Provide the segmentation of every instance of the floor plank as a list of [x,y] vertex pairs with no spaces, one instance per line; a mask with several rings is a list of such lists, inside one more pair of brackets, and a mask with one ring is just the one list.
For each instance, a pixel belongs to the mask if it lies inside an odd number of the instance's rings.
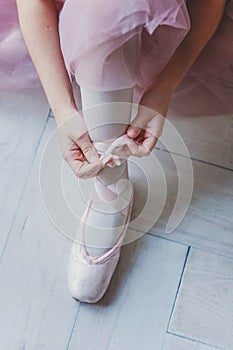
[[192,249],[187,262],[185,272],[169,327],[170,332],[226,350],[231,350],[233,345],[233,259],[223,257],[207,252]]
[[[166,226],[177,196],[177,186],[178,182],[177,173],[174,163],[168,153],[161,151],[155,152],[166,175],[167,185],[167,193],[166,204],[163,212],[160,218],[150,231],[152,234],[162,236],[172,240],[182,242],[182,243],[202,248],[228,256],[233,256],[233,218],[232,214],[233,210],[233,172],[223,169],[198,162],[193,160],[194,176],[194,187],[192,199],[188,211],[180,225],[171,233],[166,233]],[[156,203],[156,196],[153,201]],[[185,173],[185,166],[183,168]]]
[[197,343],[186,339],[184,338],[178,337],[170,334],[166,334],[163,345],[161,349],[162,350],[197,350]]
[[[233,115],[203,116],[198,117],[194,116],[182,117],[170,114],[168,119],[174,126],[176,128],[188,147],[191,157],[232,169],[233,169]],[[168,137],[171,139],[175,136],[171,132]],[[168,132],[167,128],[165,132]]]
[[[67,346],[74,321],[80,304],[73,300],[69,294],[66,283],[66,267],[70,246],[70,242],[61,235],[51,223],[44,210],[41,199],[38,176],[41,152],[46,141],[54,128],[54,121],[50,118],[45,132],[40,149],[30,174],[26,189],[19,208],[16,217],[0,266],[0,343],[0,348],[5,350],[26,349],[34,350],[45,349],[65,350]],[[48,182],[53,181],[48,176]]]
[[220,348],[216,347],[209,346],[202,344],[198,343],[196,349],[194,350],[221,350]]
[[219,348],[210,346],[188,339],[169,333],[167,333],[164,340],[163,346],[161,350],[217,350],[221,348]]
[[84,349],[107,349],[111,350],[120,349],[140,349],[145,348],[149,350],[161,350],[163,338],[167,325],[183,266],[187,251],[187,248],[181,245],[158,239],[147,235],[139,240],[123,247],[121,259],[109,289],[102,301],[96,305],[92,305],[82,304],[78,316],[73,333],[73,335],[69,350]]
[[1,93],[0,96],[0,183],[0,227],[2,228],[0,238],[0,256],[3,249],[20,200],[21,195],[23,191],[27,176],[37,149],[47,118],[49,109],[47,101],[42,91],[38,89],[34,90],[18,93]]

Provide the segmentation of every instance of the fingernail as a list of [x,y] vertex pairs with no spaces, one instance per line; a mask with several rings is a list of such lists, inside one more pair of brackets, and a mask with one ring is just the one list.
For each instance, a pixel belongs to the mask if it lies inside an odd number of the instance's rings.
[[133,129],[129,129],[128,131],[128,135],[131,137],[133,137],[135,133]]

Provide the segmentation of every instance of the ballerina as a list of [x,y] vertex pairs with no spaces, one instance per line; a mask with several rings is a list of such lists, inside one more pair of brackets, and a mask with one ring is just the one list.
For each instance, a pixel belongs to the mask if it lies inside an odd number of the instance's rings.
[[[110,147],[115,139],[120,140],[118,146],[123,146],[127,158],[131,155],[140,157],[148,155],[154,147],[161,132],[162,124],[153,121],[159,116],[166,116],[171,99],[175,91],[203,50],[213,37],[225,15],[233,12],[233,1],[219,0],[186,0],[165,0],[157,1],[151,0],[109,1],[101,0],[90,2],[85,0],[47,1],[38,1],[16,0],[16,3],[6,0],[13,13],[17,7],[20,26],[27,49],[25,53],[25,60],[28,64],[30,74],[20,77],[26,80],[25,85],[38,85],[37,75],[31,70],[27,50],[35,67],[56,120],[61,143],[62,154],[77,177],[82,178],[93,177],[97,182],[96,191],[84,214],[78,233],[82,239],[81,243],[73,243],[68,270],[68,284],[72,296],[78,300],[93,303],[101,299],[107,289],[120,256],[120,249],[129,221],[133,199],[133,189],[128,174],[126,159],[120,159],[120,165],[109,167],[110,161],[102,162],[100,144]],[[75,103],[72,85],[72,79],[76,80],[81,92],[83,112],[82,114]],[[131,110],[128,106],[133,102],[139,103],[138,115],[130,122]],[[85,109],[100,104],[99,114],[88,117]],[[139,105],[151,108],[155,113],[144,113]],[[114,106],[114,102],[126,102],[120,110]],[[92,123],[97,122],[101,127],[92,129]],[[17,23],[12,28],[18,33]],[[121,188],[117,190],[117,183],[122,183]],[[8,86],[9,91],[14,84],[11,82]],[[107,103],[113,103],[111,108],[107,108]],[[6,9],[6,1],[0,0]],[[116,208],[115,202],[122,204]],[[23,39],[18,35],[19,42]],[[16,85],[20,87],[19,80]]]

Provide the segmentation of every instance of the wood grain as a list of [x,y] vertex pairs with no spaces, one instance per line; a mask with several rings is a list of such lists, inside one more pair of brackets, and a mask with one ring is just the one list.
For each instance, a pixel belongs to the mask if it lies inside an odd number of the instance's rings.
[[[167,234],[165,230],[167,222],[176,199],[178,181],[177,172],[173,161],[171,157],[168,153],[161,151],[157,151],[156,155],[166,175],[167,187],[167,194],[166,203],[161,217],[150,231],[152,234],[162,236],[172,240],[222,254],[228,256],[233,256],[233,215],[233,172],[231,171],[201,163],[197,161],[193,161],[194,177],[194,188],[191,202],[186,215],[180,225],[171,233]],[[156,206],[156,196],[154,202]]]
[[133,349],[138,350],[144,347],[149,350],[161,350],[164,333],[166,329],[177,286],[184,262],[187,250],[184,246],[151,237],[147,235],[139,240],[123,247],[121,258],[110,287],[107,293],[101,302],[96,305],[92,305],[82,304],[78,316],[74,329],[72,338],[69,350],[84,349],[99,349],[99,348],[112,350],[121,349]]
[[[194,116],[190,115],[186,117],[182,117],[170,113],[168,117],[169,121],[173,124],[185,142],[192,158],[215,164],[232,169],[233,169],[233,114],[223,115],[219,114],[215,116]],[[173,139],[173,133],[168,136]],[[162,143],[157,146],[163,147]]]
[[69,294],[66,283],[66,269],[68,256],[70,248],[70,241],[64,238],[51,223],[43,207],[41,199],[38,176],[41,154],[44,145],[54,128],[54,122],[50,118],[40,148],[30,173],[25,191],[17,213],[11,233],[0,266],[0,348],[5,350],[26,349],[55,349],[62,350],[66,349],[79,305]]
[[192,249],[187,263],[184,277],[181,286],[169,328],[170,332],[208,344],[217,347],[227,350],[231,350],[233,343],[233,260],[207,252]]
[[10,229],[22,195],[29,171],[36,153],[39,141],[42,135],[48,114],[49,109],[47,101],[42,91],[38,89],[29,91],[27,90],[21,93],[1,93],[0,96],[0,225],[1,229],[0,242],[0,256],[2,251]]
[[197,350],[197,343],[193,341],[183,338],[167,333],[164,339],[164,342],[162,347],[161,350]]
[[221,348],[219,348],[210,346],[203,344],[200,343],[193,340],[178,336],[170,333],[166,333],[162,349],[160,350],[217,350]]

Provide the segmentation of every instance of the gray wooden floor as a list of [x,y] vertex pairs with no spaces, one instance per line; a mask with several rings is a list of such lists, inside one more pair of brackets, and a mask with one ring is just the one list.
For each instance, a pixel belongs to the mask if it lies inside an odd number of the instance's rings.
[[[166,233],[165,227],[176,197],[177,187],[176,168],[169,153],[160,144],[154,152],[165,173],[168,191],[164,210],[155,225],[144,236],[140,231],[144,226],[131,227],[141,238],[123,247],[121,257],[108,292],[100,302],[94,305],[77,302],[68,293],[66,283],[66,268],[71,242],[61,234],[51,222],[43,207],[39,184],[39,167],[44,146],[55,127],[46,99],[41,91],[26,91],[22,94],[0,94],[0,324],[0,350],[7,350],[142,350],[209,350],[214,349],[233,350],[233,116],[173,118],[173,122],[186,142],[193,160],[194,178],[194,192],[188,212],[179,226],[171,233]],[[51,191],[51,209],[62,210],[62,205],[53,190],[52,164],[46,180]],[[155,194],[148,210],[157,210],[160,186],[155,186]],[[141,188],[136,182],[137,203],[142,203]],[[65,212],[59,225],[67,225],[68,217]],[[176,156],[185,159],[182,153]]]

